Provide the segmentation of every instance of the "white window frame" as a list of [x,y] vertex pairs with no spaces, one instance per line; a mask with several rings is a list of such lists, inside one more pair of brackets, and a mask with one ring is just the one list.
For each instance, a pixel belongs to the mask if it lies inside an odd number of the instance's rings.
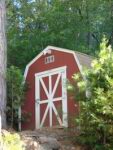
[[54,55],[50,55],[52,56],[45,57],[45,64],[51,63],[54,62],[55,58],[54,60]]

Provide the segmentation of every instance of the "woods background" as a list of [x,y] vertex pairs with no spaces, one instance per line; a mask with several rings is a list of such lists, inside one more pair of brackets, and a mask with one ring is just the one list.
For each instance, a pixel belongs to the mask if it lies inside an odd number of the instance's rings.
[[108,44],[112,44],[113,42],[113,0],[78,0],[80,1],[74,0],[24,0],[26,1],[18,0],[9,0],[6,2],[7,8],[7,23],[8,21],[7,27],[8,49],[8,66],[13,65],[20,67],[23,71],[28,62],[42,50],[48,45],[59,46],[57,47],[62,47],[87,53],[91,55],[95,55],[98,51],[100,42],[104,34],[108,39]]

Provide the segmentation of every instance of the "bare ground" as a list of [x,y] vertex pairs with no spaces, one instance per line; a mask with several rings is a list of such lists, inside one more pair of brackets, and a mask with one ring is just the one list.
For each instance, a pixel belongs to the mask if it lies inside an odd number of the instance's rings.
[[38,130],[32,131],[23,131],[18,134],[20,134],[22,139],[25,144],[25,149],[28,150],[84,150],[84,148],[82,148],[82,147],[78,145],[73,142],[75,137],[77,136],[77,132],[73,130],[71,130],[60,128],[43,128]]

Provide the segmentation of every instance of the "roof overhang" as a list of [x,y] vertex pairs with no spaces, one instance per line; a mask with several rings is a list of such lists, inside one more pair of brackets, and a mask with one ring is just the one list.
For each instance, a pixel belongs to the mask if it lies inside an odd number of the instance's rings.
[[44,50],[37,55],[34,59],[27,64],[24,74],[24,78],[26,79],[30,66],[38,59],[43,55],[48,54],[46,53],[50,54],[51,53],[51,49],[52,50],[63,52],[69,53],[73,55],[76,62],[78,66],[80,72],[82,75],[82,67],[76,55],[75,51],[74,51],[67,49],[57,47],[51,46],[47,46]]

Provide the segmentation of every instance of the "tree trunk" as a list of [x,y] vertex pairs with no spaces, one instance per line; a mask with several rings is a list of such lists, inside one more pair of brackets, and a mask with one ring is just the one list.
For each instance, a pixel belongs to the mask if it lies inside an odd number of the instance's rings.
[[6,128],[6,63],[7,59],[6,50],[6,41],[5,30],[6,16],[5,1],[6,0],[0,0],[0,110],[1,114],[0,112],[1,118],[2,128]]
[[89,50],[90,47],[91,37],[90,28],[90,24],[89,11],[89,5],[87,1],[86,2],[86,11],[87,25],[87,32],[86,39],[88,47]]

